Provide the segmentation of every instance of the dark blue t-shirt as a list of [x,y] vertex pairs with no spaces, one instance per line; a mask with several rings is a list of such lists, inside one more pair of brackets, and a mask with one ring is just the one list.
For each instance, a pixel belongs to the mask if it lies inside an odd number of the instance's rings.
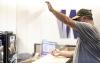
[[76,27],[77,31],[79,34],[78,44],[77,44],[75,52],[73,59],[73,63],[100,63],[100,34],[97,30],[94,25],[88,23],[82,22],[76,22],[75,25],[76,23]]

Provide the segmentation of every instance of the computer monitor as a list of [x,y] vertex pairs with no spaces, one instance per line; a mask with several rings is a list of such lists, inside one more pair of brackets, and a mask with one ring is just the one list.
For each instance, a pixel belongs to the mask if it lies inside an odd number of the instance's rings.
[[57,46],[56,42],[49,41],[45,40],[43,40],[42,42],[42,46],[41,50],[42,48],[41,52],[41,56],[47,55],[47,54],[56,49],[56,44]]

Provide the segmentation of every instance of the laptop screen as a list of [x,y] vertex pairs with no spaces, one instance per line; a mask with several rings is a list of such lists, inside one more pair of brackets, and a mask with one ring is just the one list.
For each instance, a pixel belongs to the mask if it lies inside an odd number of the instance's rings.
[[42,43],[42,49],[41,54],[42,56],[46,55],[52,51],[55,50],[56,46],[56,42],[54,42],[43,40]]

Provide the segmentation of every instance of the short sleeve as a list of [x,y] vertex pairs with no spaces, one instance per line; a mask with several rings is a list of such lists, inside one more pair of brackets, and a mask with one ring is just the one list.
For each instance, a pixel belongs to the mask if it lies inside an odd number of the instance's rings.
[[92,25],[88,23],[82,22],[77,22],[76,20],[75,25],[75,29],[79,31],[85,31],[86,29],[86,31],[92,28]]

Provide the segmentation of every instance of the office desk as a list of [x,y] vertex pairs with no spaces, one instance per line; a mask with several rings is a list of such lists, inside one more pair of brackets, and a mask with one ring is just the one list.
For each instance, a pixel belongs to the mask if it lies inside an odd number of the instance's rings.
[[64,63],[69,60],[69,58],[61,57],[55,57],[50,54],[49,54],[45,56],[40,58],[40,59],[37,60],[31,63]]

